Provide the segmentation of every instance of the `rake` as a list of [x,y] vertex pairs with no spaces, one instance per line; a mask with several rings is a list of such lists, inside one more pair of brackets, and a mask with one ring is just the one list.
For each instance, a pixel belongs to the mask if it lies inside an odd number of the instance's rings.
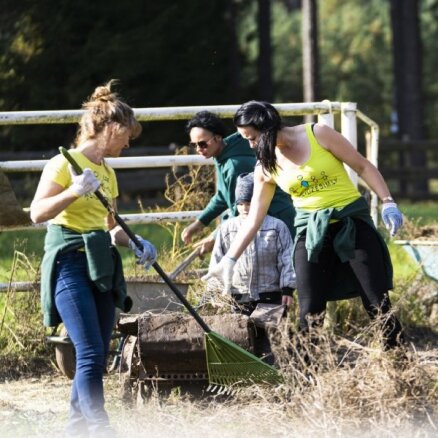
[[[172,281],[162,269],[156,261],[152,266],[202,328],[204,332],[204,342],[206,353],[207,368],[210,387],[213,391],[218,387],[228,388],[234,385],[244,385],[260,383],[276,383],[282,381],[279,372],[256,356],[237,345],[228,339],[213,331],[210,328],[195,310]],[[140,250],[143,250],[143,246],[121,217],[114,210],[112,206],[98,189],[94,194],[105,207],[113,216],[116,221]],[[63,146],[58,149],[71,165],[77,174],[81,174],[82,170],[70,154]]]

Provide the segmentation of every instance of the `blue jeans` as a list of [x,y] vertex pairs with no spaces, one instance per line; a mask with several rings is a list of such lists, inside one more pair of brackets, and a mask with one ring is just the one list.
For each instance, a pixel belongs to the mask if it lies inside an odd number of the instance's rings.
[[85,252],[75,250],[60,255],[57,259],[55,300],[56,306],[75,348],[76,354],[76,372],[72,385],[69,422],[65,433],[70,436],[111,436],[113,432],[109,425],[109,419],[104,407],[103,378],[115,316],[115,307],[111,292],[100,292],[88,278],[86,256]]

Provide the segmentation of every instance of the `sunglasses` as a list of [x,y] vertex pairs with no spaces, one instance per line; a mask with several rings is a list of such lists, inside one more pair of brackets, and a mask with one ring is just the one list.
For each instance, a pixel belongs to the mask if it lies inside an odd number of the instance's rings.
[[190,141],[189,146],[195,148],[205,149],[208,147],[208,143],[216,136],[214,134],[210,139],[197,142],[191,142]]

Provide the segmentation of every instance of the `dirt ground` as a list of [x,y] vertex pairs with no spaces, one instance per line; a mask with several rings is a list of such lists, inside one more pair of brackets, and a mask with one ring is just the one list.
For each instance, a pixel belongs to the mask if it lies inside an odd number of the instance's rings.
[[[269,389],[269,401],[265,400],[266,393],[255,393],[253,398],[237,399],[211,396],[191,398],[174,391],[164,397],[155,393],[145,402],[128,405],[122,401],[119,377],[115,371],[107,375],[104,380],[107,409],[112,423],[118,434],[118,438],[133,438],[146,436],[152,438],[234,438],[251,437],[356,438],[430,438],[438,436],[438,384],[436,378],[438,367],[438,334],[429,329],[409,331],[410,352],[416,359],[408,368],[399,370],[395,379],[391,370],[386,368],[387,362],[372,348],[364,348],[364,354],[370,349],[369,355],[357,361],[356,369],[338,368],[335,374],[321,373],[321,381],[309,388],[310,396],[295,399],[292,394],[276,402],[276,388]],[[62,436],[68,413],[71,381],[46,364],[33,363],[21,369],[15,368],[12,362],[3,364],[3,372],[0,376],[0,438],[23,438],[32,437],[57,438]],[[393,387],[395,382],[402,387],[406,385],[413,408],[403,412],[403,406],[409,406],[394,399],[407,397],[405,391]],[[383,407],[383,413],[367,411],[356,419],[361,403]],[[429,399],[417,404],[417,399],[427,396],[424,388],[416,384],[417,380],[431,386],[427,392]],[[335,398],[349,396],[335,409],[330,404]],[[341,390],[336,394],[336,386],[351,386],[352,396]],[[34,370],[33,374],[24,374],[25,368]],[[390,425],[379,419],[389,419]],[[372,362],[363,362],[368,356]]]
[[40,378],[28,378],[7,381],[0,383],[0,433],[1,437],[50,436],[62,436],[63,422],[65,421],[68,408],[69,388],[69,382],[64,378],[54,374]]
[[[387,425],[375,424],[361,430],[349,427],[347,423],[336,427],[331,420],[316,417],[314,426],[300,423],[300,419],[294,420],[287,416],[282,410],[274,411],[263,402],[237,408],[235,404],[227,402],[219,403],[215,401],[193,403],[177,394],[171,395],[164,400],[154,396],[145,404],[132,407],[124,406],[119,395],[120,387],[117,374],[105,377],[106,402],[112,423],[118,432],[119,438],[151,437],[198,438],[240,438],[244,435],[255,437],[350,437],[372,438],[407,437],[429,438],[438,436],[438,432],[429,424],[415,422]],[[67,417],[70,380],[55,373],[38,378],[27,378],[0,383],[0,437],[5,438],[37,437],[52,438],[63,436],[63,430]]]
[[[223,410],[218,403],[203,403],[199,405],[186,400],[177,395],[167,397],[165,401],[153,396],[145,405],[136,404],[133,408],[123,405],[119,394],[120,388],[117,373],[105,377],[106,406],[113,424],[120,438],[127,437],[131,438],[143,436],[156,437],[240,437],[245,430],[255,437],[268,436],[287,436],[287,424],[272,433],[260,423],[255,412],[241,423],[235,421],[229,407],[223,406]],[[67,417],[70,381],[66,378],[56,374],[39,378],[28,378],[0,383],[0,437],[5,438],[38,437],[53,438],[63,436],[63,430]],[[223,421],[228,417],[230,421]]]

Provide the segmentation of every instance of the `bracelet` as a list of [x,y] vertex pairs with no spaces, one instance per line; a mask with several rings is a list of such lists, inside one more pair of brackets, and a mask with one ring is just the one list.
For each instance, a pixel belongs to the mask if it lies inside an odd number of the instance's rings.
[[391,196],[387,196],[387,197],[382,198],[382,201],[383,203],[388,202],[395,202],[393,198]]

